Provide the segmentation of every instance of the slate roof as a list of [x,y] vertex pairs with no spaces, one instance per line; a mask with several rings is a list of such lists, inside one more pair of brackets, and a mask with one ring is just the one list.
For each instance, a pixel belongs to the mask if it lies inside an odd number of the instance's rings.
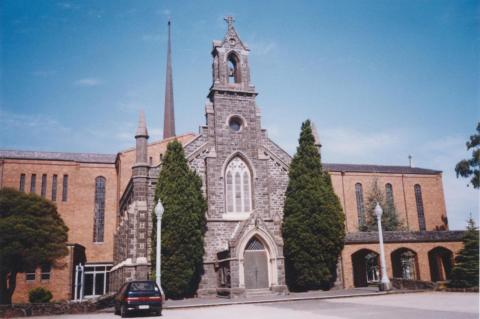
[[0,150],[0,159],[21,159],[44,160],[69,161],[85,163],[100,163],[115,164],[116,154],[109,154],[87,153],[76,153],[54,152],[32,151],[6,150]]
[[379,173],[402,174],[415,174],[434,175],[439,174],[443,171],[415,167],[403,166],[376,165],[362,164],[345,164],[327,163],[323,164],[324,169],[330,172],[350,172],[373,173]]
[[[116,154],[81,153],[52,152],[32,151],[6,150],[0,150],[0,159],[22,159],[45,160],[70,161],[85,163],[102,163],[115,164]],[[370,165],[366,164],[347,164],[325,163],[323,165],[326,170],[330,172],[348,172],[371,173],[411,174],[435,175],[441,173],[441,171],[429,169],[405,166]]]

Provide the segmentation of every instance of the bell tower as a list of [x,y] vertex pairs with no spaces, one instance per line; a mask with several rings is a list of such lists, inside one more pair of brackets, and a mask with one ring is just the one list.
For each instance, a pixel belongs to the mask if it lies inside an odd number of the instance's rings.
[[[234,18],[229,16],[225,18],[227,29],[223,40],[213,41],[212,53],[212,82],[205,107],[207,124],[202,129],[201,145],[203,152],[199,149],[188,151],[192,165],[204,174],[205,195],[208,203],[205,254],[204,260],[215,261],[215,266],[205,264],[205,271],[200,284],[199,294],[209,295],[219,287],[231,296],[245,294],[247,289],[263,289],[277,293],[286,291],[283,262],[282,241],[280,234],[280,220],[283,204],[283,199],[288,181],[287,169],[273,159],[277,157],[277,147],[268,138],[265,130],[261,128],[261,114],[256,102],[257,93],[251,81],[250,68],[248,59],[250,51],[246,44],[241,40],[234,26]],[[249,251],[251,245],[263,250],[263,252]],[[251,257],[259,255],[257,270],[257,258],[254,263]],[[269,150],[275,150],[275,155]]]
[[234,21],[233,17],[229,16],[224,19],[228,25],[227,32],[224,39],[220,41],[213,41],[213,51],[212,49],[213,64],[212,68],[213,72],[213,80],[212,89],[243,91],[252,91],[253,93],[254,88],[250,83],[250,73],[248,61],[249,49],[240,39],[233,25]]

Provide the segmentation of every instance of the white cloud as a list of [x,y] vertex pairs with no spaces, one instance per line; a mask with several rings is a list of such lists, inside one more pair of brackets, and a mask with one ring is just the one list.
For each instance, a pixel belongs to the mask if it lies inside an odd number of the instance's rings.
[[91,87],[98,86],[103,84],[103,81],[97,78],[83,78],[75,81],[72,83],[76,86],[83,87]]
[[171,11],[170,9],[160,9],[155,12],[159,15],[170,16],[172,12]]
[[259,41],[257,42],[252,42],[247,45],[249,45],[253,55],[263,56],[266,55],[270,54],[277,46],[275,42],[271,41]]
[[342,160],[343,163],[354,158],[359,159],[370,158],[375,154],[384,154],[394,148],[399,148],[399,146],[404,144],[404,138],[400,132],[388,131],[374,133],[370,132],[365,132],[343,127],[337,127],[319,130],[320,141],[324,147],[323,150],[329,153],[329,157],[336,158],[343,158],[349,160]]
[[115,136],[116,139],[125,142],[133,142],[134,138],[134,132],[125,131],[123,132],[118,132]]
[[32,72],[32,75],[36,77],[48,77],[52,76],[56,74],[56,70],[37,70]]
[[70,10],[79,9],[80,7],[79,5],[71,3],[71,2],[64,1],[62,2],[58,2],[57,5],[61,8],[66,10]]
[[28,129],[37,131],[44,131],[49,130],[66,132],[70,130],[59,123],[55,118],[51,117],[41,114],[21,114],[4,111],[0,111],[0,130],[7,131],[12,131],[16,129]]

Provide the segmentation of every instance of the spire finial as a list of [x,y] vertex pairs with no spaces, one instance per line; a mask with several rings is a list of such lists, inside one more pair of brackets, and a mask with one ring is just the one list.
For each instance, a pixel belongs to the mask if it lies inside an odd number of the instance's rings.
[[165,93],[164,116],[164,123],[163,138],[165,139],[170,137],[175,136],[174,106],[173,85],[172,67],[171,48],[171,21],[169,18],[168,23],[168,36],[167,59],[166,81],[165,88]]
[[229,29],[233,28],[233,24],[235,21],[234,17],[232,16],[227,16],[223,19],[226,21],[228,25],[228,29]]
[[136,138],[139,137],[147,137],[148,139],[148,133],[146,125],[145,115],[143,110],[140,110],[139,114],[139,118],[138,125],[135,136]]

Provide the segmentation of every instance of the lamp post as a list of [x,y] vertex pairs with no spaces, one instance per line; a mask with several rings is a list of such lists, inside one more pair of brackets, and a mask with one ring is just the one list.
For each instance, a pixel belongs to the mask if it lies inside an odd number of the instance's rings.
[[377,218],[378,232],[379,236],[380,250],[381,273],[382,274],[380,283],[379,288],[380,291],[387,291],[392,289],[387,273],[385,258],[383,239],[383,235],[381,221],[383,210],[379,204],[378,201],[374,210],[375,214]]
[[162,296],[164,295],[163,290],[161,284],[161,224],[162,216],[164,212],[164,208],[160,200],[158,200],[157,205],[156,205],[154,210],[157,218],[157,231],[156,252],[156,282],[160,290],[160,292]]

